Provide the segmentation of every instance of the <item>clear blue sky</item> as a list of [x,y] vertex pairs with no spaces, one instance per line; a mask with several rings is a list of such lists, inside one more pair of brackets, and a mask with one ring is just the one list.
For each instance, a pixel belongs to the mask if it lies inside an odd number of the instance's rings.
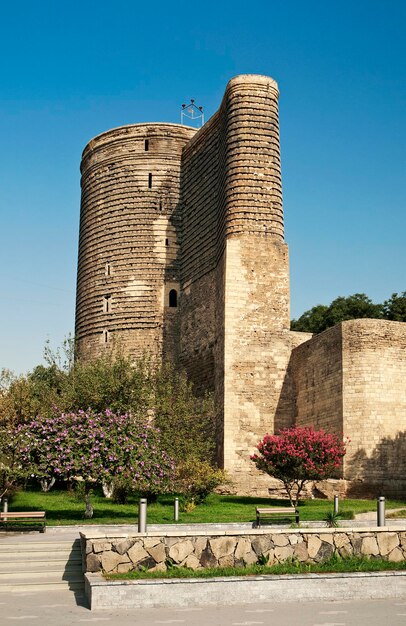
[[326,1],[272,0],[252,2],[137,2],[129,0],[20,1],[3,3],[0,16],[0,176],[1,246],[0,365],[23,373],[41,361],[46,338],[56,347],[73,328],[80,191],[79,165],[83,146],[96,134],[119,125],[149,121],[179,122],[180,104],[192,97],[205,107],[207,118],[218,108],[227,81],[238,73],[258,73],[273,76],[279,84],[286,239],[290,246],[292,318],[318,303],[328,303],[337,296],[363,292],[379,303],[395,291],[406,291],[405,266],[406,5],[405,0],[332,0]]

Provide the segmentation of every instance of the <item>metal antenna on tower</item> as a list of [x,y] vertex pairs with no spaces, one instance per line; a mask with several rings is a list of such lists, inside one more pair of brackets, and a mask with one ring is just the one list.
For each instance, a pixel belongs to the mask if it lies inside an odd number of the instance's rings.
[[189,123],[185,122],[185,118],[192,121],[191,125],[199,127],[203,126],[204,122],[204,116],[203,107],[199,107],[195,104],[195,100],[192,98],[189,105],[182,104],[181,111],[181,124]]

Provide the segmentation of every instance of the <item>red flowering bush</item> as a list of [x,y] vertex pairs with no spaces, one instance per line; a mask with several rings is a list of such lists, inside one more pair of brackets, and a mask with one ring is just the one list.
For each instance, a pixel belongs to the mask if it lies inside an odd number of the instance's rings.
[[285,429],[274,435],[267,434],[257,445],[258,453],[250,457],[258,469],[282,481],[286,490],[292,506],[296,506],[306,481],[338,477],[342,466],[342,460],[346,452],[346,444],[335,435],[326,433],[322,430],[316,431],[311,428],[296,428]]
[[50,417],[38,417],[29,423],[18,426],[17,431],[20,447],[20,454],[24,467],[31,467],[31,473],[40,480],[49,480],[56,477],[65,480],[76,481],[83,484],[87,510],[86,516],[91,518],[92,512],[89,497],[90,488],[96,484],[110,483],[117,479],[137,490],[158,493],[166,491],[174,478],[174,462],[161,448],[159,430],[146,420],[125,415],[118,415],[107,409],[102,413],[79,411],[75,413],[58,413]]

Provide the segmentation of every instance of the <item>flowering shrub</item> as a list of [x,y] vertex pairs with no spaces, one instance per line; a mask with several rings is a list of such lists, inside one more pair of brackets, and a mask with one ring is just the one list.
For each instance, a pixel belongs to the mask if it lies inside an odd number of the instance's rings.
[[[116,477],[138,491],[147,491],[161,492],[166,491],[173,480],[174,472],[174,461],[161,449],[159,431],[149,421],[131,417],[127,414],[119,415],[107,410],[101,413],[80,411],[76,413],[61,413],[48,417],[39,417],[26,424],[17,427],[17,433],[21,442],[20,452],[23,463],[40,480],[57,478],[85,483],[85,497],[93,485],[112,482]],[[92,516],[89,507],[87,516]]]
[[29,476],[29,468],[23,462],[20,454],[21,442],[21,438],[12,427],[0,428],[0,499],[12,496],[19,486],[25,482]]
[[183,506],[190,511],[194,506],[203,502],[208,495],[217,487],[221,484],[228,482],[227,476],[224,470],[214,467],[206,461],[202,461],[195,457],[188,457],[177,464],[175,476],[175,489],[182,497]]
[[259,469],[282,481],[289,497],[291,504],[296,506],[301,492],[306,482],[312,480],[320,480],[339,476],[343,458],[346,452],[345,443],[335,435],[326,433],[322,430],[316,431],[311,428],[304,428],[297,427],[283,430],[273,436],[268,434],[257,444],[258,454],[254,454],[251,459]]

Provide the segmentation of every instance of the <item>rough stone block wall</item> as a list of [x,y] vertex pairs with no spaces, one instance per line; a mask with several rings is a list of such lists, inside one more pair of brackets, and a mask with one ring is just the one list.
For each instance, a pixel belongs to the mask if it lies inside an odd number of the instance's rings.
[[241,567],[257,563],[260,557],[266,557],[268,566],[294,559],[306,563],[318,563],[328,560],[334,555],[344,558],[352,556],[379,558],[394,562],[403,562],[406,558],[406,533],[404,528],[399,529],[369,528],[370,529],[305,530],[256,530],[230,534],[222,532],[208,534],[198,533],[178,535],[171,533],[160,535],[151,532],[146,536],[101,537],[93,538],[82,535],[82,550],[84,558],[84,572],[123,573],[144,568],[150,571],[167,571],[168,560],[176,567],[185,567],[195,570],[204,568],[227,567]]

